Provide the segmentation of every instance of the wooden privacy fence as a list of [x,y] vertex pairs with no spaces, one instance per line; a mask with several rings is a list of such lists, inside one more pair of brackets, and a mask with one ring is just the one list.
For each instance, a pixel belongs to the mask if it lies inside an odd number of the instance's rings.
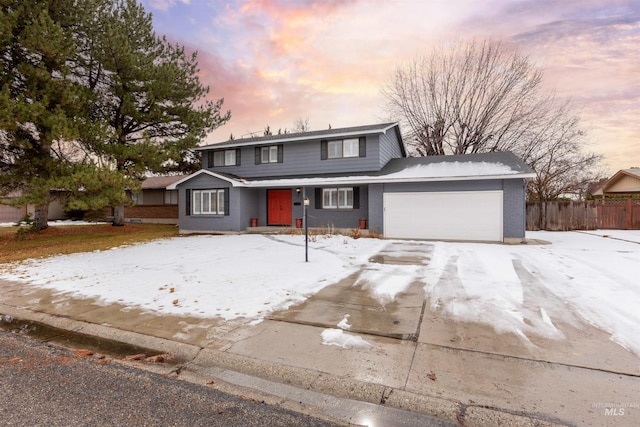
[[606,200],[575,201],[527,202],[526,230],[545,230],[554,231],[602,229],[640,229],[640,199],[604,199]]

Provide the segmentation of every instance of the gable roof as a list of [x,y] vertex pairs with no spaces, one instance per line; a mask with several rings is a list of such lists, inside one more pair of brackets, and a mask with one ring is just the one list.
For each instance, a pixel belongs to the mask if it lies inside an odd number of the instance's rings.
[[177,186],[198,176],[204,174],[230,183],[234,187],[246,186],[246,180],[240,178],[234,177],[224,174],[214,172],[204,169],[200,170],[187,176],[183,176],[180,180],[178,180],[165,188],[168,190],[173,190],[177,189]]
[[497,152],[493,153],[405,158],[392,159],[382,170],[368,173],[339,174],[308,176],[295,176],[249,179],[245,179],[202,170],[174,184],[170,189],[174,189],[180,184],[203,173],[222,179],[230,183],[235,187],[263,188],[268,187],[342,185],[369,184],[374,183],[425,182],[450,181],[463,181],[483,179],[519,179],[535,177],[535,173],[521,160],[511,152]]
[[164,189],[174,183],[186,177],[183,175],[169,175],[167,176],[155,176],[147,177],[141,184],[141,190],[150,189]]
[[220,148],[226,148],[268,144],[295,142],[328,138],[341,138],[353,136],[359,136],[371,134],[383,134],[394,127],[404,155],[404,149],[398,123],[383,123],[378,124],[350,127],[304,132],[273,135],[235,139],[198,147],[195,150],[199,151]]
[[593,193],[594,195],[611,194],[623,194],[640,193],[640,168],[621,169],[617,172],[609,179],[597,190]]

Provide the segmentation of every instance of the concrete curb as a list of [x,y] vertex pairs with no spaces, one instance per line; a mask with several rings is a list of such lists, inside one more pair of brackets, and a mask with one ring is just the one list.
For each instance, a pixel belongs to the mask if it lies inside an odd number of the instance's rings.
[[[216,369],[234,372],[302,390],[308,390],[340,398],[369,403],[431,416],[447,422],[469,426],[509,425],[516,426],[556,426],[563,425],[551,421],[538,419],[531,415],[510,413],[497,408],[489,408],[462,404],[447,399],[423,395],[379,384],[338,377],[319,371],[274,363],[254,358],[178,342],[111,327],[33,311],[0,303],[0,313],[24,321],[41,323],[56,328],[93,337],[150,349],[162,353],[171,353],[180,367],[189,373],[181,378],[191,382],[201,382],[205,375],[216,376]],[[153,365],[135,364],[135,366],[160,373],[163,369]],[[270,394],[271,386],[266,389],[257,389],[259,395]],[[239,386],[248,391],[246,386]]]

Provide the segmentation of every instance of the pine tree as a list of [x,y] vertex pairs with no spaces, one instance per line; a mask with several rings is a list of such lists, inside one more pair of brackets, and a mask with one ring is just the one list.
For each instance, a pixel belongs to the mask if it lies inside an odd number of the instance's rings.
[[[141,179],[147,174],[189,170],[198,164],[198,158],[190,155],[191,151],[208,132],[225,123],[231,117],[229,112],[221,113],[223,99],[213,102],[205,100],[209,90],[198,79],[197,53],[187,54],[182,46],[170,44],[164,37],[159,37],[153,32],[151,15],[135,0],[120,0],[115,2],[103,1],[93,20],[84,31],[81,61],[76,72],[93,95],[85,110],[89,115],[87,123],[94,128],[82,141],[84,148],[105,164],[131,179]],[[123,225],[123,206],[115,206],[114,225]]]
[[6,0],[0,6],[0,117],[0,195],[19,190],[21,194],[16,203],[31,203],[35,205],[34,228],[43,229],[47,227],[48,208],[53,180],[70,175],[69,163],[60,154],[60,142],[78,136],[78,129],[74,119],[82,102],[82,91],[78,84],[67,77],[71,74],[66,60],[74,55],[74,47],[71,18],[67,12],[75,6],[72,0],[45,1],[31,0]]

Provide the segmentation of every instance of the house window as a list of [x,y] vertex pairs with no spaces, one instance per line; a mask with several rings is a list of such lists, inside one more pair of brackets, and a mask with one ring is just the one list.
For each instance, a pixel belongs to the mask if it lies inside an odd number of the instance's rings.
[[194,215],[206,214],[223,215],[225,214],[225,189],[213,189],[211,190],[192,190],[191,194],[192,198],[192,208],[191,213]]
[[331,159],[342,158],[359,157],[359,139],[355,138],[350,139],[338,140],[328,141],[328,158]]
[[326,188],[322,190],[322,209],[353,209],[354,205],[354,193],[353,188]]
[[274,163],[278,162],[278,146],[270,146],[266,147],[262,147],[261,150],[261,162],[264,163]]
[[275,145],[260,147],[255,147],[255,164],[283,163],[283,145],[281,144],[279,145]]
[[178,191],[176,190],[165,190],[164,193],[164,204],[167,205],[177,205],[178,203]]
[[366,140],[363,136],[362,138],[352,138],[340,140],[321,141],[321,160],[332,159],[366,157]]
[[209,152],[208,157],[208,167],[235,166],[240,165],[240,156],[239,149],[233,149],[231,150],[221,150]]
[[130,195],[131,199],[134,203],[136,205],[142,205],[143,203],[143,194],[140,190],[140,192],[132,193]]

